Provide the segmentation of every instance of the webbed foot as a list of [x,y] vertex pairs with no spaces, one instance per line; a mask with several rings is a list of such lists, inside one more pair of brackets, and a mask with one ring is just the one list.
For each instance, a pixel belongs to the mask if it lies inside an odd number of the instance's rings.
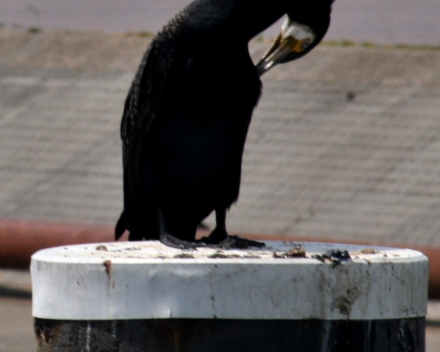
[[265,246],[265,242],[260,242],[240,237],[236,235],[227,235],[227,237],[218,244],[224,249],[246,249],[252,247],[256,247],[260,248]]
[[169,247],[180,249],[195,249],[199,247],[204,247],[224,249],[247,249],[253,247],[261,248],[265,246],[265,243],[247,239],[240,237],[236,235],[230,235],[226,234],[222,239],[210,236],[201,238],[200,240],[191,241],[187,241],[179,239],[169,234],[163,233],[165,234],[160,235],[160,242],[165,245]]
[[194,249],[198,247],[206,247],[206,244],[199,241],[187,241],[179,239],[178,238],[166,233],[162,233],[164,234],[161,234],[159,239],[161,243],[169,247],[180,249]]
[[236,235],[230,235],[225,232],[220,235],[218,232],[214,231],[207,237],[204,237],[199,241],[204,243],[210,247],[218,247],[224,249],[246,249],[252,247],[256,247],[260,248],[265,246],[265,243],[247,239],[240,237]]

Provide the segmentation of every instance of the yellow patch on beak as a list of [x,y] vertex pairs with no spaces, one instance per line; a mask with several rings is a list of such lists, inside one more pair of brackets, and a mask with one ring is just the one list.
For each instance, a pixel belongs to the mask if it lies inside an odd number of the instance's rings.
[[302,41],[298,39],[291,36],[287,38],[286,38],[282,41],[280,46],[284,49],[284,50],[293,52],[300,53],[304,50],[304,46]]

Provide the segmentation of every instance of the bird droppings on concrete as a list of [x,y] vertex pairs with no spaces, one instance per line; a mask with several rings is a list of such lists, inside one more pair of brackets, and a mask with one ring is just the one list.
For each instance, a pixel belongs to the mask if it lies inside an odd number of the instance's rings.
[[375,254],[378,252],[375,249],[371,248],[366,248],[359,251],[359,252],[363,254]]
[[224,259],[231,258],[240,258],[240,256],[236,254],[229,254],[225,253],[222,251],[218,251],[213,254],[208,256],[208,258],[220,258]]
[[351,256],[347,250],[335,249],[330,249],[321,254],[315,254],[311,257],[324,263],[327,260],[331,262],[333,266],[334,267],[335,267],[345,261],[351,260]]
[[193,255],[185,253],[181,253],[183,254],[178,254],[173,257],[175,258],[186,259],[190,259],[194,258]]
[[274,252],[273,255],[274,258],[306,258],[306,253],[304,248],[300,245],[296,245],[284,253],[282,253]]

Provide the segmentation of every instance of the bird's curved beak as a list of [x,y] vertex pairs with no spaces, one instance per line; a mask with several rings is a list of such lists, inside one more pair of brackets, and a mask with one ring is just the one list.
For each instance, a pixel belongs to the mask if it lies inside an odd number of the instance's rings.
[[260,77],[271,68],[277,64],[294,60],[299,58],[309,51],[314,45],[317,38],[317,36],[313,29],[308,26],[293,21],[287,16],[282,26],[281,31],[272,47],[265,53],[256,66]]

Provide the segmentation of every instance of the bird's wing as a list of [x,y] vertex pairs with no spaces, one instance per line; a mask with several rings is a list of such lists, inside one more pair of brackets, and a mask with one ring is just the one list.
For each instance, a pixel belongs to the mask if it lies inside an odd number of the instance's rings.
[[128,154],[130,151],[130,147],[138,141],[146,136],[155,118],[160,101],[163,89],[166,83],[167,78],[174,61],[176,45],[180,28],[181,19],[182,15],[179,14],[170,21],[156,36],[148,48],[143,58],[133,81],[126,100],[121,125],[121,138]]
[[139,206],[139,182],[144,142],[148,136],[152,124],[156,118],[162,95],[169,73],[174,61],[176,46],[182,22],[182,14],[178,14],[156,35],[146,52],[135,76],[126,99],[121,124],[121,136],[123,148],[124,194],[124,208],[125,216],[132,217],[126,213]]

